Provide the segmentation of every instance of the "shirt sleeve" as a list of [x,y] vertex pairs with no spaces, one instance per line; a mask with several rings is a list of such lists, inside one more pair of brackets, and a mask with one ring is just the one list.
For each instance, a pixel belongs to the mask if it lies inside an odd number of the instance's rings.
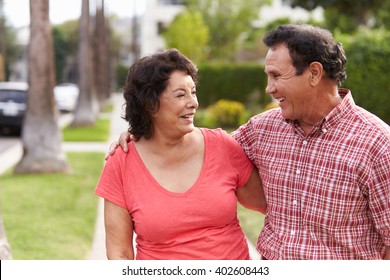
[[95,191],[95,194],[103,198],[108,200],[117,205],[124,208],[127,208],[126,202],[124,197],[123,176],[122,168],[125,155],[123,151],[117,151],[114,155],[109,157],[103,169]]
[[378,231],[382,237],[383,241],[386,246],[390,246],[390,168],[390,152],[388,146],[382,156],[378,157],[376,161],[373,163],[371,171],[371,180],[369,180],[369,184],[370,196],[369,200],[370,208],[374,222]]
[[252,171],[254,167],[252,163],[248,158],[240,144],[232,137],[225,132],[224,133],[226,134],[227,152],[229,155],[230,161],[233,168],[236,172],[237,176],[237,188],[242,187],[247,182]]
[[247,157],[253,162],[255,161],[254,144],[255,146],[255,137],[253,137],[254,129],[254,125],[256,116],[254,116],[246,123],[240,126],[236,131],[232,132],[231,136],[236,140],[244,151]]

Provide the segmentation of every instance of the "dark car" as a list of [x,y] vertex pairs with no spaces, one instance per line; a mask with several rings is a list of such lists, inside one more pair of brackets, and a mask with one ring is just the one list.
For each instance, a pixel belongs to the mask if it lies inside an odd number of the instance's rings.
[[26,99],[28,87],[28,84],[23,82],[0,82],[0,133],[5,134],[15,131],[16,133],[20,133],[22,126],[25,113],[26,109]]

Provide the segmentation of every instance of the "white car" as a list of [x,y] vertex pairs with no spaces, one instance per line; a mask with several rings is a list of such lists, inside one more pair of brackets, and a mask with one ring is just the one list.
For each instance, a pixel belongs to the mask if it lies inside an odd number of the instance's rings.
[[62,112],[73,112],[77,104],[79,94],[79,90],[78,85],[71,83],[64,83],[57,85],[54,89],[54,93],[57,106],[58,110]]

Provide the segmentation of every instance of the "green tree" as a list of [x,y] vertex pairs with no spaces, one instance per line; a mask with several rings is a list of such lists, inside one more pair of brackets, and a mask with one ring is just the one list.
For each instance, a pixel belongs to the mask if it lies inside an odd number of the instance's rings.
[[11,66],[16,59],[21,56],[23,51],[21,47],[17,43],[16,36],[16,32],[8,25],[7,20],[4,14],[3,7],[3,2],[4,1],[0,0],[0,81],[8,80],[11,73]]
[[[324,8],[326,12],[325,15],[327,24],[329,24],[329,29],[333,29],[337,26],[343,31],[349,31],[353,26],[356,28],[361,25],[366,26],[370,25],[370,20],[374,17],[378,10],[381,9],[384,1],[382,0],[313,0],[309,1],[305,0],[281,0],[285,3],[294,7],[298,6],[308,10],[312,10],[320,6]],[[342,30],[343,27],[347,30]]]
[[383,1],[383,4],[380,10],[379,8],[376,14],[376,26],[380,27],[382,26],[388,29],[390,29],[390,0],[385,0],[387,1]]
[[186,0],[190,12],[199,11],[201,14],[205,23],[208,27],[210,35],[209,50],[209,57],[212,59],[232,59],[238,47],[242,35],[250,29],[252,25],[252,21],[258,18],[259,11],[262,5],[269,3],[269,0]]
[[64,39],[62,35],[62,34],[58,28],[54,27],[53,30],[54,51],[55,55],[55,59],[56,79],[57,83],[65,82],[63,80],[64,75],[64,71],[66,63],[67,53],[66,47],[67,43]]
[[58,83],[65,82],[76,82],[77,64],[77,57],[78,35],[78,20],[71,20],[55,26],[53,28],[53,35],[55,54],[56,78]]
[[208,42],[209,38],[209,31],[207,27],[204,23],[201,14],[198,12],[194,12],[192,13],[185,11],[174,18],[169,27],[163,34],[166,44],[168,48],[176,48],[191,59],[198,63],[204,60],[206,56],[206,46]]

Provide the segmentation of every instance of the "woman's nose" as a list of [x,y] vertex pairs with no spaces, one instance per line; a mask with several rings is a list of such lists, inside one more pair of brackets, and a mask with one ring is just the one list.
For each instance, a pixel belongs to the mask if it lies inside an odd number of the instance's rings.
[[194,95],[191,94],[189,98],[188,106],[192,108],[193,108],[197,109],[199,105],[197,98],[197,97],[198,96]]

